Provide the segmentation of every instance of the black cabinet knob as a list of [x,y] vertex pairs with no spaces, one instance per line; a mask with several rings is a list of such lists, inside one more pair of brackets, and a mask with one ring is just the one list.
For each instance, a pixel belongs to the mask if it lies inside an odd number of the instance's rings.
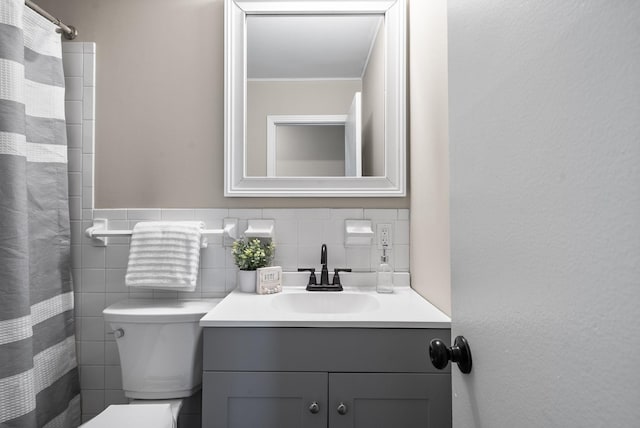
[[310,412],[310,413],[315,414],[319,413],[320,409],[319,404],[316,402],[312,402],[309,406],[308,408]]
[[341,402],[338,406],[337,408],[337,412],[341,415],[346,415],[348,411],[347,407],[345,403]]
[[472,366],[472,358],[469,345],[466,339],[462,336],[457,336],[454,340],[454,344],[452,347],[448,347],[441,339],[432,339],[429,345],[429,352],[431,361],[435,368],[442,370],[447,366],[449,360],[457,364],[462,373],[467,374],[471,372]]

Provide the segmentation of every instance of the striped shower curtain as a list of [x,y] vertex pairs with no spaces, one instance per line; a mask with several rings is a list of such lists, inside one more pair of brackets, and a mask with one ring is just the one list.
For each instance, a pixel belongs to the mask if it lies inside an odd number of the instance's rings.
[[0,0],[0,427],[77,427],[80,422],[80,393],[75,348],[72,282],[70,272],[70,227],[68,206],[66,129],[64,110],[64,80],[61,57],[61,41],[56,27],[25,6],[23,0]]

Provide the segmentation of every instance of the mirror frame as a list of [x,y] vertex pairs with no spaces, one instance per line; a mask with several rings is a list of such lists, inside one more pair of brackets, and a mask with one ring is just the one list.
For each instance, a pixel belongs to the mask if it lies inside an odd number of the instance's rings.
[[[406,197],[406,13],[405,0],[333,0],[285,1],[225,0],[225,109],[224,130],[225,148],[224,177],[225,197]],[[246,15],[280,15],[284,14],[308,15],[374,14],[384,15],[385,49],[385,176],[369,177],[255,177],[246,175],[246,80],[247,72],[246,49]]]

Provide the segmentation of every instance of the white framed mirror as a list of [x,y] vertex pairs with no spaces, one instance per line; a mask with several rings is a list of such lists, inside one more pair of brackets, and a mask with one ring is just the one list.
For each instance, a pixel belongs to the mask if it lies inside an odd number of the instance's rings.
[[225,0],[225,196],[272,197],[318,196],[335,197],[400,197],[406,195],[406,0],[310,0],[288,1]]

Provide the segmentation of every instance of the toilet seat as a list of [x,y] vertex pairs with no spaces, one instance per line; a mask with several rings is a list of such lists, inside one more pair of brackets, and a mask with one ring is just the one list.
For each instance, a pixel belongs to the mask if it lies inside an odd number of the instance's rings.
[[81,426],[80,428],[111,428],[115,427],[122,428],[177,428],[178,413],[182,405],[182,400],[150,400],[142,405],[140,401],[134,401],[130,404],[118,405],[110,405],[104,411]]

